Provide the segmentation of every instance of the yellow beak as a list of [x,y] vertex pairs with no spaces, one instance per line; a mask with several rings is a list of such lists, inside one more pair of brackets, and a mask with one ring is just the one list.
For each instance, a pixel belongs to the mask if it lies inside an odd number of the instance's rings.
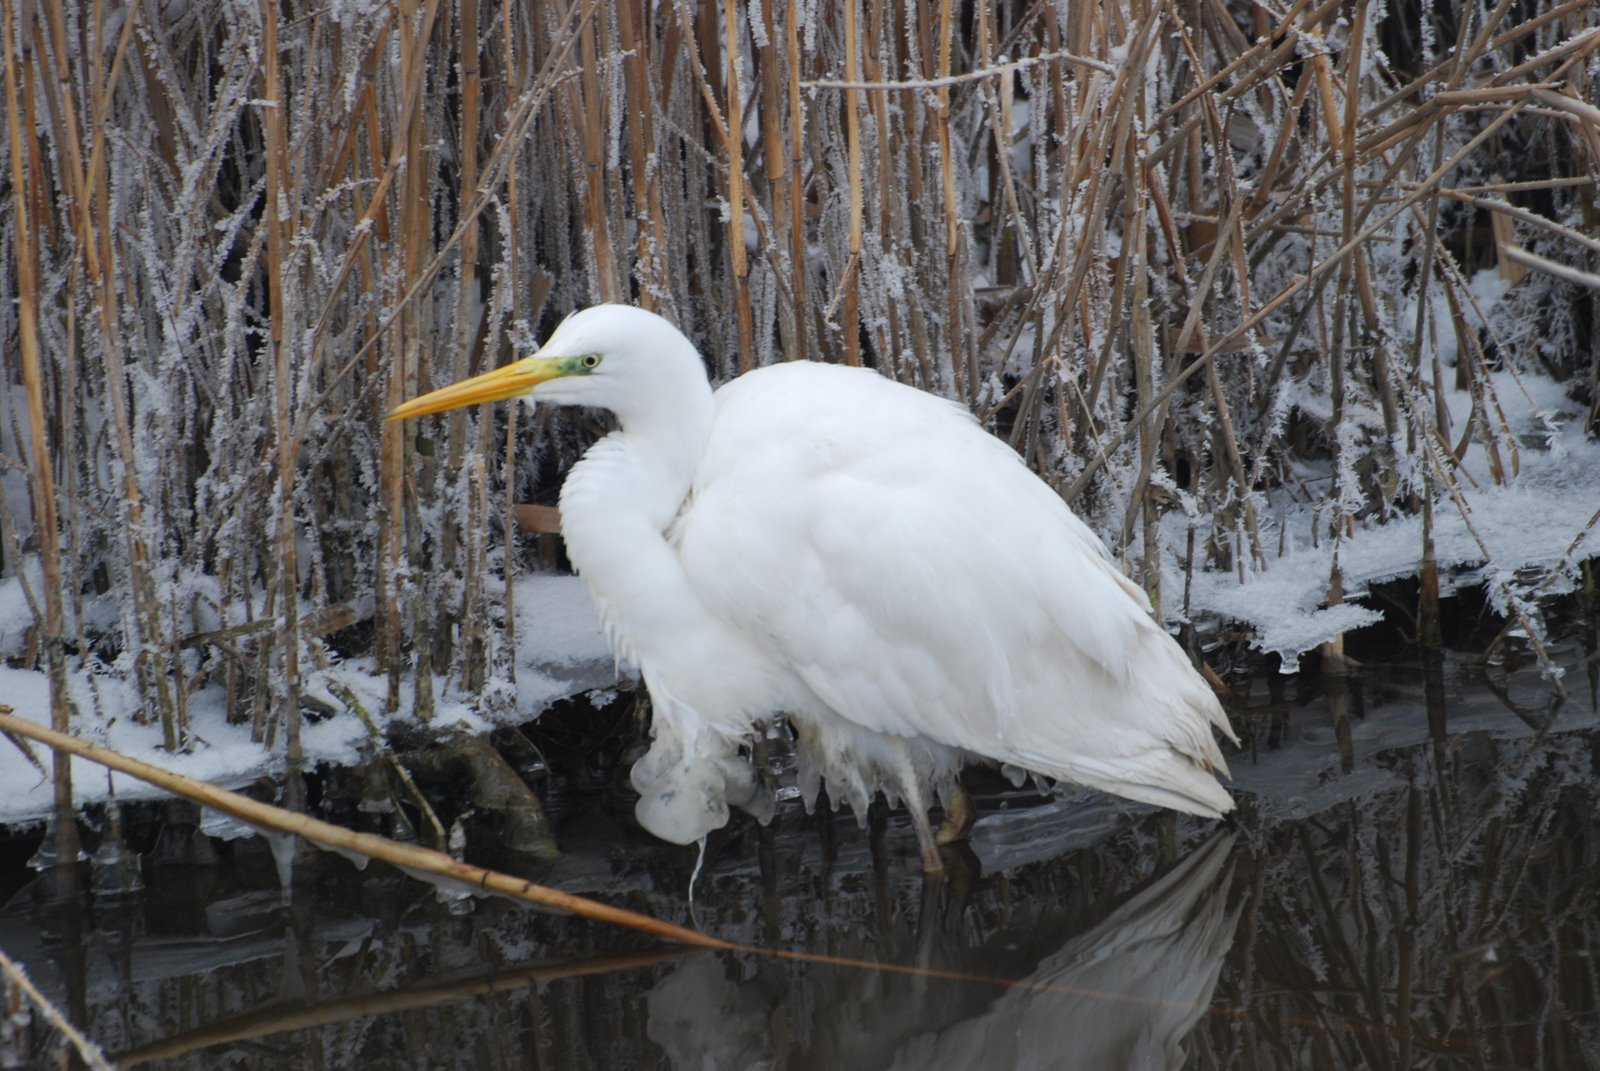
[[570,373],[569,358],[533,356],[433,391],[404,403],[389,412],[385,419],[391,421],[432,414],[473,404],[497,401],[527,394],[538,384]]

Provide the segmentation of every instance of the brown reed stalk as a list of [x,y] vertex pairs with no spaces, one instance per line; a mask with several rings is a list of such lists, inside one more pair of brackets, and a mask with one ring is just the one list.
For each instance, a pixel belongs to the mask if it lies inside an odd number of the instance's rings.
[[[959,196],[956,185],[953,141],[950,126],[951,90],[947,84],[941,84],[936,91],[935,124],[941,173],[945,246],[945,282],[947,289],[945,335],[951,349],[949,356],[953,391],[958,398],[971,402],[976,392],[961,343],[961,305],[954,282],[962,275],[960,260],[962,245],[958,213]],[[951,76],[955,31],[955,12],[952,0],[940,0],[936,76],[942,82]]]
[[[33,53],[25,44],[20,50],[17,8],[8,4],[0,14],[3,30],[7,130],[17,271],[17,304],[18,330],[28,424],[30,453],[28,477],[41,561],[44,609],[42,645],[50,685],[51,725],[57,732],[68,733],[70,716],[64,637],[62,554],[57,523],[56,489],[45,412],[45,377],[39,343],[39,268],[36,215],[30,207],[41,178],[35,138],[36,122],[29,100],[34,82]],[[67,866],[76,862],[78,855],[70,761],[57,754],[52,769],[55,847],[58,860]]]
[[[510,492],[515,486],[515,454],[517,442],[518,405],[509,406],[502,450],[502,484],[507,490],[501,524],[501,537],[503,549],[504,619],[503,641],[507,652],[516,652],[516,554],[512,552],[516,544],[515,502]],[[520,266],[518,191],[518,155],[509,156],[505,175],[508,209],[506,215],[509,232],[505,239],[511,292],[516,294]],[[526,68],[519,63],[512,46],[512,16],[513,0],[503,0],[501,8],[502,54],[503,71],[510,79],[510,84],[521,90],[525,87]],[[489,454],[488,421],[480,422],[480,452]],[[505,658],[505,670],[514,685],[516,678],[516,660],[514,656]]]
[[[1127,294],[1126,344],[1132,365],[1135,391],[1142,404],[1151,398],[1164,377],[1149,308],[1148,229],[1144,223],[1149,195],[1138,153],[1121,137],[1112,164],[1118,168],[1124,192],[1123,218],[1125,239],[1116,262],[1117,287]],[[1143,559],[1138,572],[1142,585],[1160,613],[1160,542],[1158,532],[1160,506],[1146,491],[1158,462],[1165,418],[1162,407],[1155,407],[1139,432],[1139,467],[1123,528],[1121,552],[1126,556],[1135,516],[1142,518]],[[1135,126],[1143,127],[1144,104],[1139,95],[1131,95],[1122,102],[1119,123],[1129,137]],[[1138,69],[1144,62],[1143,45],[1150,39],[1146,33],[1136,33],[1130,46],[1129,65]]]
[[290,419],[294,374],[285,337],[286,326],[293,321],[284,275],[292,269],[287,262],[290,222],[285,217],[292,194],[288,179],[288,155],[278,40],[278,5],[269,0],[261,0],[263,39],[262,95],[266,153],[266,208],[263,214],[267,246],[266,270],[270,318],[267,365],[273,369],[274,435],[278,468],[275,539],[277,552],[277,607],[281,623],[276,642],[281,675],[275,688],[277,719],[284,727],[286,759],[291,770],[298,770],[303,760],[299,700],[299,576],[295,495],[296,447]]
[[[1381,455],[1390,455],[1390,445],[1398,439],[1400,428],[1399,404],[1396,399],[1390,370],[1391,358],[1372,280],[1369,248],[1353,259],[1354,280],[1367,334],[1373,340],[1371,363],[1371,384],[1377,395],[1385,429],[1385,440],[1375,447]],[[1361,91],[1364,77],[1363,64],[1367,41],[1366,31],[1368,11],[1368,0],[1356,0],[1356,9],[1351,28],[1350,46],[1346,50],[1346,65],[1343,75],[1345,102],[1341,134],[1342,145],[1352,146],[1356,143],[1358,124],[1361,117]],[[1379,466],[1384,472],[1392,470],[1384,460]],[[1382,492],[1391,497],[1395,488],[1389,487]]]
[[634,206],[639,210],[634,269],[639,282],[639,305],[654,312],[663,308],[662,296],[672,291],[663,258],[668,243],[660,191],[660,166],[656,160],[655,107],[657,96],[650,63],[653,57],[649,27],[650,6],[642,0],[617,0],[619,44],[624,53],[625,100],[617,105],[626,109]]
[[1442,645],[1442,627],[1438,565],[1434,537],[1433,480],[1425,472],[1420,502],[1422,549],[1419,572],[1419,588],[1417,618],[1417,642],[1426,652],[1438,652]]
[[793,347],[788,355],[792,359],[810,357],[808,315],[806,199],[804,181],[805,159],[805,113],[801,89],[802,63],[798,23],[799,5],[792,3],[787,6],[785,21],[785,63],[787,72],[788,150],[787,166],[789,185],[788,197],[789,223],[790,293],[794,311],[794,332]]
[[295,835],[331,850],[353,853],[454,882],[462,887],[569,912],[593,920],[624,926],[655,937],[700,947],[729,950],[739,946],[673,924],[491,870],[465,864],[444,853],[349,830],[148,764],[15,716],[9,707],[0,706],[0,730],[47,745],[61,755],[81,757],[272,833]]
[[[479,195],[478,150],[482,81],[479,51],[479,11],[477,0],[460,0],[457,33],[461,95],[456,205],[462,218],[458,243],[458,263],[450,380],[465,379],[471,367],[475,343],[480,336],[473,326],[478,287],[477,270],[480,229],[477,219],[466,219],[471,201]],[[448,445],[443,477],[447,481],[462,469],[469,444],[466,411],[455,410],[446,417]],[[446,575],[458,575],[458,544],[477,539],[483,528],[469,526],[464,530],[454,517],[442,530],[439,563]],[[453,629],[442,628],[434,630],[434,665],[451,666]],[[475,599],[465,598],[458,619],[463,629],[469,629],[484,610]],[[466,593],[478,591],[470,563],[465,567]]]
[[[842,94],[846,136],[848,199],[848,258],[840,277],[839,292],[843,302],[841,323],[843,363],[854,366],[861,365],[860,336],[861,265],[863,248],[863,174],[859,90],[849,87]],[[858,0],[846,0],[841,15],[846,78],[851,84],[861,81],[861,59],[858,39],[860,16]]]
[[[894,210],[899,193],[895,172],[899,157],[895,126],[889,114],[887,93],[877,92],[866,95],[865,106],[871,115],[877,148],[871,181],[877,192],[875,217],[870,243],[864,234],[864,247],[869,246],[868,267],[871,261],[890,262],[899,259],[890,237],[895,233]],[[876,308],[876,315],[868,315],[873,327],[866,329],[881,366],[894,378],[905,379],[900,365],[899,328],[899,303],[891,291],[869,295],[870,308]],[[871,82],[883,79],[882,57],[887,48],[883,23],[887,4],[870,4],[861,16],[861,65],[864,77]]]
[[[0,992],[9,995],[14,990],[27,998],[28,1004],[35,1008],[50,1027],[61,1034],[78,1062],[89,1071],[113,1071],[115,1065],[108,1061],[101,1048],[82,1033],[73,1023],[69,1014],[59,1007],[33,984],[22,965],[0,950],[0,977],[5,983]],[[13,1022],[26,1023],[30,1014],[24,1007],[15,1005],[5,1008]],[[76,1066],[63,1046],[59,1059],[60,1066]]]
[[[166,662],[169,643],[162,639],[161,614],[150,573],[151,554],[145,532],[143,501],[124,392],[126,385],[117,315],[120,300],[116,288],[110,198],[103,167],[105,132],[103,120],[137,19],[125,19],[108,79],[101,81],[99,64],[93,66],[97,80],[92,101],[95,120],[88,168],[84,169],[77,123],[77,106],[66,58],[72,54],[66,42],[66,19],[58,0],[41,5],[56,62],[53,81],[60,100],[55,112],[62,120],[65,155],[54,162],[66,188],[79,250],[86,273],[97,290],[97,322],[106,360],[106,382],[114,417],[123,481],[125,532],[133,581],[135,631],[128,639],[137,649],[135,664],[140,666],[144,698],[162,724],[166,747],[174,750],[181,742],[175,721]],[[32,99],[31,79],[23,86],[26,97]]]
[[[1168,240],[1173,273],[1189,293],[1190,306],[1173,346],[1178,353],[1187,351],[1190,334],[1198,332],[1204,349],[1204,331],[1200,321],[1213,282],[1230,255],[1234,255],[1233,268],[1239,291],[1238,304],[1241,311],[1250,308],[1245,273],[1240,262],[1242,256],[1240,222],[1247,203],[1243,197],[1230,196],[1235,188],[1226,156],[1218,162],[1225,174],[1217,195],[1228,203],[1227,214],[1212,238],[1210,253],[1197,284],[1190,289],[1175,235]],[[1254,559],[1260,568],[1266,565],[1252,493],[1254,482],[1246,470],[1229,401],[1214,360],[1206,365],[1206,384],[1228,477],[1233,483],[1238,506],[1218,513],[1220,517],[1241,515]],[[1224,126],[1212,100],[1203,97],[1197,102],[1203,121],[1194,128],[1197,136],[1203,127],[1216,141],[1224,137]],[[1170,218],[1170,208],[1165,208],[1159,185],[1150,187],[1163,219]],[[1202,181],[1191,169],[1189,180],[1192,189],[1198,189]],[[1198,155],[1191,155],[1191,167],[1199,165]],[[1197,58],[1191,48],[1191,59]]]
[[[380,432],[379,485],[376,585],[377,596],[375,649],[378,670],[386,675],[388,687],[385,709],[392,714],[399,709],[402,669],[400,660],[403,626],[399,605],[400,575],[404,560],[405,505],[404,481],[409,428],[383,422]],[[403,338],[391,319],[380,329],[387,333],[392,369],[385,382],[384,410],[394,408],[417,389],[413,370],[405,368]],[[373,159],[406,159],[401,132],[395,132],[392,151],[380,153],[381,130],[375,103],[368,117]],[[410,57],[407,27],[415,5],[410,10],[402,9],[402,57]],[[381,197],[372,198],[365,218],[387,218],[376,216]],[[391,274],[384,257],[380,257],[381,274]]]
[[[785,154],[783,76],[780,62],[779,39],[773,5],[763,4],[760,11],[762,40],[756,42],[756,56],[760,79],[759,103],[761,164],[770,215],[775,227],[783,227],[791,217],[788,202],[789,193]],[[790,291],[780,299],[776,325],[779,337],[778,352],[780,356],[800,356],[797,340],[797,322],[800,312]],[[767,244],[766,257],[771,262],[774,278],[781,292],[787,284],[781,272],[788,252],[775,236]]]
[[[579,79],[573,83],[572,96],[581,121],[580,127],[582,172],[580,189],[585,238],[594,259],[594,276],[600,302],[617,302],[625,299],[613,245],[606,194],[605,153],[608,101],[600,86],[596,19],[585,19],[579,31]],[[604,10],[593,2],[595,12]]]
[[754,327],[749,290],[749,269],[744,230],[745,208],[745,183],[743,150],[744,122],[740,67],[739,31],[741,16],[737,0],[725,0],[723,13],[725,66],[724,88],[726,120],[724,124],[723,163],[727,170],[727,241],[731,265],[738,342],[736,365],[740,374],[755,367]]
[[467,552],[463,567],[465,578],[458,617],[463,640],[461,686],[468,694],[475,694],[482,690],[485,680],[488,657],[486,633],[488,609],[484,604],[484,575],[487,568],[485,538],[488,529],[487,472],[482,453],[474,453],[468,464],[467,521]]
[[[404,169],[401,175],[401,200],[398,211],[398,276],[408,287],[423,275],[431,251],[433,222],[429,192],[431,171],[427,166],[428,119],[421,104],[428,77],[427,55],[440,5],[435,1],[402,0],[400,7],[401,107],[392,136],[391,160],[396,148],[403,146]],[[423,722],[431,720],[434,705],[432,584],[421,568],[417,487],[433,487],[436,457],[418,453],[414,438],[398,440],[387,491],[391,535],[388,550],[391,568],[398,572],[402,565],[420,574],[421,582],[410,590],[424,596],[412,599],[404,614],[394,604],[390,638],[389,694],[390,710],[398,709],[402,672],[398,659],[400,639],[408,621],[415,661],[412,669],[414,714]],[[391,378],[391,397],[398,379],[402,397],[425,386],[420,358],[424,339],[434,328],[425,308],[402,299],[390,331],[391,352],[401,372]],[[406,476],[422,471],[414,484]]]

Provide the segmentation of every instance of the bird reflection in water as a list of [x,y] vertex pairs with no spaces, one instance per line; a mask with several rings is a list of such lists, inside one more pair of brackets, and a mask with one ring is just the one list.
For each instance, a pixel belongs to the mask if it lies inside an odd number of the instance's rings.
[[771,1066],[833,1068],[1177,1068],[1185,1062],[1185,1039],[1208,1009],[1240,915],[1228,905],[1234,835],[1218,834],[1085,929],[1061,934],[1044,905],[1029,905],[1029,915],[972,944],[968,932],[941,928],[924,973],[889,973],[851,968],[703,957],[684,963],[662,979],[648,996],[649,1035],[676,1068]]

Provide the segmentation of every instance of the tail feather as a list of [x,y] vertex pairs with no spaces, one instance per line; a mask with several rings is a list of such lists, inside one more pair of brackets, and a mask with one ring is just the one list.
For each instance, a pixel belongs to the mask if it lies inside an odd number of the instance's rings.
[[1211,772],[1176,750],[1165,749],[1111,759],[1077,758],[1066,768],[1051,769],[1051,764],[1031,764],[1030,768],[1057,778],[1137,801],[1211,818],[1219,818],[1235,809],[1232,797]]

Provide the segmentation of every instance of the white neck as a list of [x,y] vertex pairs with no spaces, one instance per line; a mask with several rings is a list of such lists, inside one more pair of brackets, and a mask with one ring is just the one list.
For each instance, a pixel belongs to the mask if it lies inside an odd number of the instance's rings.
[[685,502],[710,433],[714,410],[712,392],[696,360],[694,367],[659,376],[649,389],[614,407],[622,427],[592,447],[566,477],[560,499],[563,533],[570,559],[591,590],[613,641],[642,666],[660,653],[640,646],[680,635],[706,614],[665,534]]

